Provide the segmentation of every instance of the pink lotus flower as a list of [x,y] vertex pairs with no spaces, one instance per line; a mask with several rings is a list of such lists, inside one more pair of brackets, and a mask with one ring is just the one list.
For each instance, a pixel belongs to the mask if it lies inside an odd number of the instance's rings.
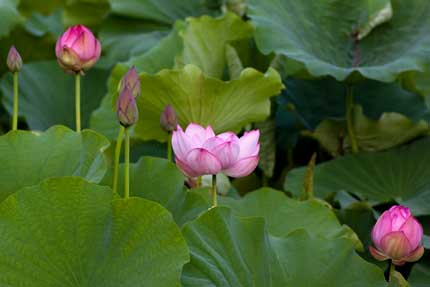
[[96,63],[100,56],[101,52],[101,47],[100,43],[89,29],[82,25],[71,26],[57,41],[56,46],[56,56],[59,64],[63,69],[77,73],[90,68]]
[[254,130],[246,133],[239,139],[233,132],[228,132],[216,135],[210,126],[204,128],[197,124],[191,123],[184,132],[179,125],[173,133],[172,140],[172,146],[175,153],[177,166],[181,169],[184,174],[191,177],[195,177],[208,174],[216,174],[220,172],[232,177],[241,177],[249,175],[257,166],[259,159],[258,152],[259,154],[259,130]]
[[138,115],[139,117],[136,101],[132,93],[128,87],[125,87],[121,92],[117,100],[116,105],[117,117],[119,121],[124,127],[128,127],[134,124],[138,121]]
[[391,259],[394,265],[402,265],[406,262],[413,262],[419,260],[425,251],[421,243],[423,232],[422,226],[411,214],[409,208],[402,206],[392,206],[389,210],[384,212],[377,221],[372,231],[372,239],[375,245],[376,249],[370,246],[369,249],[373,257],[380,261]]
[[168,104],[163,111],[160,116],[160,125],[162,129],[170,133],[171,132],[175,130],[178,124],[177,116],[173,108],[170,104]]
[[120,86],[119,90],[121,91],[126,87],[130,90],[135,98],[139,96],[140,94],[141,89],[139,77],[137,72],[134,66],[133,65],[123,77],[120,82]]

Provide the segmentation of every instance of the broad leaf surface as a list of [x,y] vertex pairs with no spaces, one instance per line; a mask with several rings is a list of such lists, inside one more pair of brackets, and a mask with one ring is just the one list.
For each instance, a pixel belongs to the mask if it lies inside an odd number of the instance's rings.
[[[377,153],[365,153],[345,156],[316,166],[314,173],[314,190],[317,196],[324,197],[339,191],[346,191],[354,194],[364,199],[368,199],[375,203],[389,202],[393,200],[400,204],[410,207],[415,215],[430,214],[430,172],[427,166],[430,159],[429,140],[423,139],[407,146]],[[284,188],[298,195],[303,184],[304,168],[298,168],[289,173],[285,182]]]
[[[386,286],[382,271],[377,267],[361,259],[355,252],[352,242],[344,238],[330,239],[310,236],[303,228],[293,232],[286,237],[272,237],[268,235],[263,219],[256,217],[236,217],[233,211],[224,207],[217,207],[208,211],[195,220],[188,223],[181,229],[190,248],[191,260],[184,268],[182,283],[184,287],[195,286],[233,286],[237,287],[254,286],[284,286],[288,287],[305,286],[328,286],[332,287],[355,286]],[[352,271],[339,273],[346,266]]]
[[163,141],[167,139],[167,134],[160,128],[159,121],[160,115],[167,104],[171,104],[176,111],[180,125],[184,127],[193,122],[203,125],[211,125],[216,132],[229,131],[238,131],[245,125],[252,122],[264,120],[270,113],[270,97],[278,94],[283,87],[278,73],[271,68],[264,74],[250,68],[243,70],[239,78],[228,82],[224,82],[217,79],[205,76],[201,70],[193,65],[188,65],[180,70],[164,70],[155,75],[144,74],[140,77],[142,89],[142,94],[137,100],[141,116],[135,128],[135,136],[145,140],[152,139]]
[[52,177],[67,176],[80,176],[91,182],[100,182],[105,174],[107,168],[107,164],[103,152],[110,144],[105,137],[91,130],[85,130],[80,133],[77,133],[63,126],[55,126],[42,133],[36,133],[28,131],[12,131],[7,134],[0,137],[0,201],[6,198],[7,196],[23,187],[38,184],[41,180]]
[[[24,65],[22,70],[19,74],[19,114],[25,118],[30,128],[34,130],[44,130],[54,125],[61,124],[65,125],[71,128],[75,128],[75,114],[74,105],[75,101],[74,84],[74,76],[63,72],[56,61],[47,61]],[[84,128],[89,126],[89,119],[91,112],[98,107],[102,98],[106,92],[106,81],[109,75],[108,71],[103,69],[94,68],[81,78],[81,123]],[[4,101],[7,108],[10,113],[12,112],[13,98],[13,82],[11,73],[7,73],[1,80],[0,85],[0,89],[4,96]]]
[[238,200],[225,197],[220,198],[220,205],[224,205],[231,208],[233,213],[242,217],[263,217],[267,225],[267,231],[272,235],[282,237],[299,228],[303,228],[312,235],[329,238],[343,237],[350,238],[357,246],[361,245],[354,232],[345,226],[340,225],[335,215],[326,204],[319,200],[297,201],[286,196],[281,192],[268,188],[263,188],[256,191],[249,193],[244,197]]
[[[136,163],[130,165],[130,195],[147,199],[157,202],[169,210],[172,214],[176,222],[181,225],[190,220],[195,218],[199,214],[208,208],[207,200],[201,195],[195,192],[189,191],[184,188],[184,177],[174,164],[167,161],[168,160],[152,157],[143,157]],[[118,192],[123,196],[124,188],[124,165],[120,164]],[[110,170],[101,183],[112,186],[112,170]]]
[[226,48],[228,44],[235,41],[244,40],[251,38],[253,30],[252,25],[248,22],[243,21],[241,18],[231,13],[227,13],[223,17],[217,18],[212,18],[207,16],[203,16],[199,18],[188,18],[186,22],[186,28],[180,33],[184,41],[183,60],[184,64],[193,64],[201,68],[205,75],[217,78],[222,78],[226,64]]
[[82,287],[107,286],[152,286],[157,287],[180,286],[179,279],[182,267],[189,259],[188,248],[179,230],[168,211],[153,202],[138,198],[132,198],[128,200],[118,199],[109,188],[89,183],[80,178],[72,177],[47,179],[39,185],[24,188],[0,204],[0,230],[2,237],[0,244],[0,286],[29,286],[38,287],[77,286]]
[[314,76],[330,75],[339,80],[344,80],[354,72],[359,73],[364,77],[381,81],[393,81],[401,73],[414,70],[423,70],[430,61],[430,3],[426,0],[413,0],[409,1],[397,0],[391,0],[393,16],[389,22],[376,27],[363,39],[357,40],[355,36],[362,24],[368,22],[374,11],[367,0],[345,1],[341,0],[305,1],[283,0],[271,0],[265,1],[249,0],[249,14],[256,27],[256,40],[259,48],[265,53],[276,52],[304,65],[310,74]]

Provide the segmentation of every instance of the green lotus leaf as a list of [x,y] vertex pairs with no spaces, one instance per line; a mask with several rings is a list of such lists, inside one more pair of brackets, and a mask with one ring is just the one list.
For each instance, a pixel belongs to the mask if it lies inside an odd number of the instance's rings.
[[428,262],[420,262],[417,264],[415,264],[408,279],[408,282],[414,287],[426,287],[430,281],[430,268],[429,264],[426,263]]
[[[353,118],[352,125],[355,133],[358,146],[360,150],[367,151],[378,151],[388,149],[410,141],[418,137],[427,135],[429,131],[429,124],[423,120],[415,122],[400,114],[396,113],[383,113],[379,120],[375,121],[367,118],[363,113],[361,106],[354,106],[353,111]],[[341,154],[345,151],[351,151],[350,141],[348,136],[346,120],[325,120],[312,132],[302,133],[317,140],[328,152],[334,156]]]
[[[410,207],[415,215],[430,214],[430,171],[426,167],[430,158],[429,141],[425,139],[413,143],[407,146],[376,153],[363,153],[355,155],[350,155],[317,165],[314,170],[314,191],[317,196],[324,197],[339,191],[347,191],[363,199],[367,199],[374,203],[384,203],[393,201]],[[284,188],[298,195],[302,185],[305,168],[298,168],[291,171],[286,178]]]
[[425,67],[430,63],[430,2],[423,0],[413,0],[409,1],[397,0],[391,0],[392,16],[389,22],[376,26],[363,38],[359,41],[360,28],[372,21],[376,6],[370,5],[368,0],[345,1],[341,0],[304,1],[284,0],[270,0],[266,1],[250,0],[248,13],[256,27],[255,35],[257,44],[261,51],[266,54],[273,52],[285,56],[289,60],[303,65],[309,73],[315,76],[331,75],[338,80],[352,79],[353,73],[358,74],[365,78],[388,82],[393,81],[403,72],[412,71],[425,71]]
[[271,68],[265,75],[251,68],[244,69],[239,78],[228,82],[224,82],[217,79],[205,76],[199,68],[193,65],[186,65],[182,70],[164,70],[155,75],[151,75],[144,73],[140,76],[142,91],[141,97],[137,101],[141,116],[135,128],[135,136],[144,140],[154,139],[165,142],[167,135],[160,127],[159,121],[160,115],[167,104],[171,104],[176,111],[180,125],[185,128],[189,123],[194,122],[204,125],[211,125],[216,132],[233,130],[237,132],[245,125],[252,122],[264,120],[270,113],[270,97],[278,94],[283,86],[279,74]]
[[3,37],[9,34],[10,31],[17,25],[23,22],[23,18],[20,14],[17,9],[17,5],[19,4],[19,0],[4,0],[0,2],[0,16],[2,20],[2,25],[0,25],[0,37]]
[[[233,286],[237,287],[260,286],[284,286],[288,287],[307,286],[328,286],[333,287],[340,286],[386,286],[383,273],[379,268],[361,259],[355,252],[352,242],[343,238],[331,239],[310,236],[307,232],[302,229],[294,231],[286,237],[273,237],[268,235],[263,218],[255,217],[237,217],[232,210],[225,207],[218,207],[211,209],[193,221],[188,223],[181,229],[190,249],[191,259],[189,264],[185,265],[182,277],[182,283],[184,287],[193,286]],[[346,266],[355,272],[338,272]]]
[[75,177],[51,178],[35,186],[27,187],[12,195],[0,204],[0,230],[2,237],[0,244],[0,286],[30,286],[37,287],[78,286],[83,287],[108,286],[181,286],[179,281],[182,267],[189,259],[188,249],[184,239],[168,211],[156,203],[139,198],[119,199],[113,195],[111,189],[86,182],[84,179]]
[[[190,220],[198,216],[201,212],[206,211],[209,207],[206,199],[200,194],[196,192],[186,190],[184,187],[184,177],[174,164],[164,159],[152,157],[143,157],[137,162],[130,165],[130,195],[147,199],[157,202],[169,210],[172,214],[177,224],[181,225]],[[124,182],[123,178],[124,170],[124,165],[121,163],[119,171],[118,192],[121,196],[124,192]],[[103,179],[102,184],[112,186],[112,170],[110,170]]]
[[187,0],[189,1],[175,0],[108,0],[111,5],[111,9],[114,14],[132,18],[152,20],[163,23],[171,24],[175,22],[175,20],[182,19],[191,16],[197,16],[205,14],[215,14],[219,13],[219,6],[216,2],[211,5],[213,1]]
[[253,29],[251,24],[242,20],[240,17],[232,13],[227,13],[219,18],[212,18],[208,16],[203,16],[199,18],[188,18],[186,21],[186,28],[181,31],[181,35],[184,43],[183,57],[182,61],[186,64],[193,64],[201,68],[205,75],[217,78],[222,78],[226,64],[226,49],[228,44],[240,40],[249,40],[252,36]]
[[268,188],[262,188],[253,192],[249,193],[244,197],[238,200],[221,196],[219,205],[231,207],[233,213],[242,217],[263,217],[267,225],[267,231],[272,235],[280,237],[284,237],[294,230],[303,228],[312,235],[328,238],[337,238],[339,237],[350,238],[357,248],[362,249],[363,247],[354,232],[345,225],[341,226],[332,210],[326,204],[319,200],[314,199],[306,201],[299,201],[289,198],[281,192]]
[[[74,92],[74,77],[63,72],[56,61],[45,61],[35,63],[25,64],[22,70],[19,74],[19,115],[25,118],[30,128],[34,130],[44,130],[54,125],[62,124],[73,128],[75,127]],[[81,123],[84,128],[89,126],[90,113],[98,107],[102,98],[106,92],[105,83],[109,74],[108,70],[93,68],[81,79]],[[13,81],[11,73],[7,73],[0,81],[0,89],[4,96],[3,100],[8,111],[12,114],[13,98]]]
[[12,193],[26,186],[34,185],[47,178],[65,176],[80,176],[91,182],[97,183],[101,181],[107,169],[107,164],[103,152],[110,144],[105,137],[91,130],[85,130],[80,133],[75,132],[63,126],[55,126],[45,132],[39,133],[27,131],[12,131],[7,134],[0,137],[0,201],[4,199]]

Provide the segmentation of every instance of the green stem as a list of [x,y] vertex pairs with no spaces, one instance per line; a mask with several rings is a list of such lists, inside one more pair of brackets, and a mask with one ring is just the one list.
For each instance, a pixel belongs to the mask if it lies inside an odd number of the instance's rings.
[[115,148],[114,161],[114,170],[112,188],[114,193],[116,193],[118,188],[118,180],[119,164],[121,149],[124,133],[124,128],[121,124],[120,126],[117,139]]
[[199,189],[202,185],[202,176],[198,176],[197,179],[197,186]]
[[172,135],[170,132],[169,134],[167,146],[167,151],[168,161],[171,162],[172,162]]
[[125,128],[125,179],[124,194],[124,198],[127,199],[129,198],[129,169],[130,149],[130,140],[128,128]]
[[217,205],[217,193],[216,178],[216,174],[212,175],[212,200],[213,204],[212,207],[216,207]]
[[13,103],[13,113],[12,130],[17,130],[18,126],[18,72],[14,72],[13,75],[13,90],[14,94]]
[[353,90],[351,86],[347,87],[346,108],[347,128],[348,132],[349,140],[350,138],[351,148],[353,153],[357,153],[358,151],[358,145],[357,141],[353,124],[353,107],[354,103],[353,94]]
[[389,277],[389,282],[390,282],[394,272],[395,272],[395,266],[392,261],[393,260],[390,260],[390,264]]
[[81,131],[81,127],[80,108],[80,74],[78,73],[76,73],[75,78],[75,107],[76,119],[75,117],[76,123],[76,131],[79,132]]

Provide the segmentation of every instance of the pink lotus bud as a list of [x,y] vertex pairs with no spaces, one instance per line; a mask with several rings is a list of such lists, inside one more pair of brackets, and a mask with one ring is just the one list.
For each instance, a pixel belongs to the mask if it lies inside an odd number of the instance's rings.
[[56,46],[56,55],[59,65],[65,70],[77,73],[90,68],[96,63],[100,56],[101,52],[101,47],[100,43],[89,29],[82,25],[71,26],[65,33],[64,32],[57,41]]
[[424,253],[424,249],[421,243],[423,232],[422,226],[411,214],[409,208],[402,206],[392,206],[389,210],[384,212],[377,221],[372,231],[372,240],[376,248],[370,246],[369,248],[370,252],[374,258],[380,261],[391,259],[394,265],[402,265],[406,262],[414,262],[420,259]]
[[163,129],[168,132],[171,132],[175,130],[178,124],[177,117],[175,112],[173,108],[169,103],[165,108],[160,117],[160,124]]
[[7,58],[7,65],[10,71],[14,73],[14,72],[18,72],[22,67],[22,59],[19,53],[16,49],[15,46],[12,46],[9,51]]
[[117,117],[119,121],[124,127],[128,127],[134,124],[138,121],[138,110],[135,98],[129,89],[126,86],[121,92],[117,100],[116,108],[117,110]]
[[172,146],[175,153],[177,166],[182,172],[188,176],[193,177],[209,174],[215,174],[222,172],[229,176],[236,177],[242,177],[250,174],[256,168],[259,159],[258,155],[259,149],[259,131],[257,130],[246,133],[239,139],[234,133],[230,132],[215,135],[211,127],[204,128],[197,124],[191,123],[184,132],[179,125],[173,133],[172,140]]
[[138,74],[134,66],[130,68],[126,74],[122,79],[120,83],[120,91],[121,91],[126,87],[130,90],[135,98],[139,96],[140,94],[140,82]]

